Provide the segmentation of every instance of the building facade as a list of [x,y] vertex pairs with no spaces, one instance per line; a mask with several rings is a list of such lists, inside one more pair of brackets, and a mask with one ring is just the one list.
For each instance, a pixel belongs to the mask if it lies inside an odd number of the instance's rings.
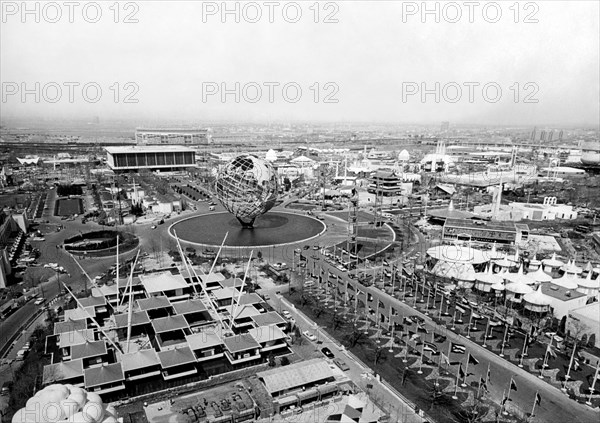
[[208,144],[210,139],[207,129],[195,128],[174,128],[170,129],[166,128],[136,128],[135,136],[136,144],[139,145],[199,145]]
[[184,146],[166,145],[158,146],[137,146],[131,147],[127,146],[105,147],[107,154],[107,164],[114,172],[125,171],[136,171],[142,169],[172,171],[195,167],[195,150]]

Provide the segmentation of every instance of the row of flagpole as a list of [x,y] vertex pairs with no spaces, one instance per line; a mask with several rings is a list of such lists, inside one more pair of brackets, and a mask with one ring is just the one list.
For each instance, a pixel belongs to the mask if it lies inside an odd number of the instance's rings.
[[[456,395],[461,378],[462,380],[461,386],[466,387],[466,378],[470,375],[467,371],[472,358],[469,352],[464,372],[460,363],[457,370],[455,391],[453,398],[457,399]],[[557,357],[552,344],[553,340],[551,339],[544,355],[544,360],[540,372],[539,378],[543,378],[543,371],[548,365],[548,356]],[[527,356],[527,352],[530,342],[530,334],[525,332],[525,338],[520,357],[518,366],[523,368],[523,359]],[[511,377],[507,396],[505,390],[503,394],[502,411],[505,412],[505,408],[506,402],[511,400],[510,395],[512,390],[517,390],[516,385],[513,378]],[[576,350],[576,345],[572,352],[567,372],[565,377],[566,381],[570,380],[570,375],[574,362],[578,366],[575,358]],[[488,364],[487,379],[480,378],[477,391],[479,397],[482,386],[487,392],[487,384],[489,381],[490,370]],[[510,325],[506,324],[501,348],[500,357],[504,356],[504,351],[506,344]],[[536,391],[532,408],[531,416],[534,414],[536,406],[541,405],[541,395]],[[590,396],[587,403],[591,405],[591,398],[594,391],[599,369],[597,366],[593,382],[590,391]],[[490,326],[493,326],[488,318],[486,323],[486,327],[484,337],[484,347],[487,347],[486,343]],[[407,329],[407,335],[409,338],[406,342],[406,348],[402,362],[407,362],[407,354],[410,347],[409,342],[411,339]],[[423,343],[421,349],[421,356],[418,373],[422,374],[422,366],[424,358],[424,349],[425,343]],[[473,314],[471,312],[468,325],[469,330],[467,336],[468,339],[472,325]],[[442,352],[438,364],[441,368],[441,362],[448,359]],[[424,296],[425,289],[429,289],[428,298],[428,304],[431,293],[430,289],[423,285],[422,292]],[[392,268],[392,288],[395,285],[394,270]],[[439,314],[442,315],[443,299],[440,303]],[[415,302],[418,296],[418,286],[415,295]],[[456,320],[456,309],[455,307],[453,321]],[[404,286],[407,278],[402,277]],[[448,356],[452,345],[450,342]],[[562,390],[567,391],[564,384]],[[394,344],[392,339],[390,349]],[[479,363],[475,358],[475,364]],[[413,276],[413,284],[414,286],[414,273]]]

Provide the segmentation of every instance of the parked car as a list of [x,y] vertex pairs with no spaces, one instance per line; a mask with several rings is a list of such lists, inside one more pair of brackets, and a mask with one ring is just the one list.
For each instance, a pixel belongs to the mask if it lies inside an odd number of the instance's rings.
[[305,330],[307,331],[302,332],[304,336],[305,336],[311,341],[315,342],[317,339],[315,335],[310,332],[311,331]]
[[335,358],[335,356],[331,351],[329,348],[325,347],[321,349],[321,351],[326,357],[331,359]]
[[282,314],[285,318],[289,320],[292,317],[290,312],[288,310],[284,310],[283,309]]
[[348,365],[342,360],[338,359],[333,360],[333,361],[342,371],[346,371],[350,369]]

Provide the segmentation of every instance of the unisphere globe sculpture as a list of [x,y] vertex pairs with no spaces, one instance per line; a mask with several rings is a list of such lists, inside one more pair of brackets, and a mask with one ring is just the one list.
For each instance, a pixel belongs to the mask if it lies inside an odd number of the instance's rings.
[[217,197],[226,209],[236,217],[244,228],[252,228],[256,218],[270,210],[275,204],[278,192],[278,180],[276,172],[271,164],[252,155],[247,154],[236,157],[226,164],[222,170],[218,172],[215,184]]

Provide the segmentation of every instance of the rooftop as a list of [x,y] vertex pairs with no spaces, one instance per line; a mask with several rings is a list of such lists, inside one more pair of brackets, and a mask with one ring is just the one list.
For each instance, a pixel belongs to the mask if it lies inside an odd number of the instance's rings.
[[95,335],[93,329],[85,329],[83,330],[76,330],[68,332],[64,332],[59,335],[60,339],[59,338],[58,346],[62,348],[80,344],[84,343],[88,341],[95,341]]
[[146,153],[173,152],[195,152],[195,150],[184,146],[174,145],[168,145],[160,144],[162,145],[150,146],[116,146],[104,147],[107,153],[112,154],[140,153]]
[[54,333],[55,335],[66,332],[70,332],[78,330],[82,330],[87,328],[87,323],[85,319],[65,319],[65,321],[55,323],[54,328]]
[[83,363],[81,359],[77,359],[44,366],[43,373],[43,383],[44,385],[83,376],[84,371],[83,368]]
[[138,305],[141,310],[150,310],[164,308],[168,308],[172,307],[171,303],[166,296],[157,296],[154,297],[143,299],[138,300]]
[[268,392],[272,394],[274,393],[297,388],[323,380],[334,377],[334,375],[327,362],[320,358],[294,363],[287,366],[262,372],[256,374],[263,382]]
[[[150,320],[146,311],[135,311],[137,312],[132,312],[131,317],[131,322],[132,326],[143,324],[149,324]],[[116,328],[126,328],[128,325],[128,313],[124,313],[120,314],[114,314]]]
[[200,350],[213,347],[219,345],[223,345],[223,342],[219,336],[215,333],[207,331],[205,332],[195,333],[186,337],[188,344],[192,350]]
[[183,316],[179,315],[174,315],[161,318],[153,319],[151,323],[153,328],[156,333],[162,333],[177,330],[189,328],[187,322]]
[[274,324],[278,324],[287,323],[287,321],[275,311],[264,313],[253,316],[251,318],[256,324],[258,326],[268,326]]
[[247,332],[259,343],[263,343],[283,339],[288,337],[278,326],[274,325],[269,326],[263,326],[251,329]]
[[174,275],[167,271],[164,272],[147,274],[145,275],[140,275],[140,279],[146,291],[150,294],[163,292],[178,289],[184,289],[189,287],[183,276],[179,275]]
[[124,380],[124,375],[121,363],[115,363],[113,364],[105,364],[101,366],[89,368],[84,371],[84,379],[86,388],[112,383]]
[[223,342],[228,350],[233,353],[255,349],[261,348],[260,346],[254,338],[248,333],[243,333],[245,334],[240,334],[229,337],[224,337]]
[[99,297],[94,297],[90,296],[85,298],[79,299],[79,302],[82,307],[93,307],[97,306],[106,305],[107,302],[105,298],[101,296]]
[[123,354],[121,357],[121,362],[124,372],[135,370],[160,364],[158,356],[155,350],[151,349],[146,349],[144,350],[139,350],[135,352],[131,353]]
[[94,357],[107,354],[106,342],[102,340],[103,341],[88,341],[82,344],[73,345],[71,351],[71,355],[72,359]]
[[157,353],[163,370],[168,368],[196,362],[195,356],[189,347],[185,346],[186,347],[181,347],[163,351]]
[[585,294],[579,292],[574,289],[568,289],[562,286],[550,282],[542,284],[542,293],[550,297],[563,301],[568,301],[579,298],[585,296]]
[[202,312],[207,310],[205,305],[201,300],[194,299],[178,302],[172,304],[175,311],[178,315],[183,315],[193,313]]

